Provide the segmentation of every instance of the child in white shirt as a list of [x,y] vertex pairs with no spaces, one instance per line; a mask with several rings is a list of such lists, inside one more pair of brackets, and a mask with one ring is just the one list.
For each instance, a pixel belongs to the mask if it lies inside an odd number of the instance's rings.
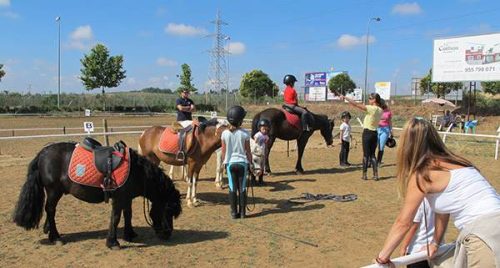
[[[255,171],[259,174],[254,174],[255,176],[259,176],[259,184],[263,185],[263,178],[266,162],[266,149],[270,139],[268,135],[270,127],[270,122],[266,119],[261,119],[258,123],[259,132],[258,132],[252,137],[259,149],[259,156],[255,155],[253,156]],[[256,179],[252,175],[252,180]],[[251,149],[254,150],[254,148]]]
[[340,126],[340,139],[341,149],[339,155],[340,162],[340,166],[351,166],[347,159],[348,159],[349,150],[351,137],[351,127],[349,123],[351,116],[349,112],[345,111],[341,114],[342,123]]

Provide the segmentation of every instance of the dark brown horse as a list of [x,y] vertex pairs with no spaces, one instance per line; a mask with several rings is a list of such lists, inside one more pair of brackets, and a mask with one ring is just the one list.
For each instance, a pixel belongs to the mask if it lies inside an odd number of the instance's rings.
[[271,173],[269,157],[270,151],[276,138],[284,140],[297,140],[298,154],[298,158],[296,164],[295,169],[298,174],[302,174],[304,171],[301,161],[305,147],[309,139],[316,130],[320,130],[321,134],[325,140],[326,143],[329,147],[333,142],[333,137],[332,132],[334,125],[333,119],[330,120],[326,115],[319,115],[311,113],[313,118],[313,122],[311,122],[312,127],[312,131],[304,132],[288,123],[283,110],[275,108],[269,108],[256,114],[253,119],[252,126],[252,137],[258,130],[257,125],[260,119],[266,119],[271,122],[271,126],[269,134],[270,140],[269,146],[267,146],[266,153],[266,172]]
[[[68,177],[68,170],[73,151],[77,143],[62,142],[45,146],[30,163],[28,169],[27,179],[22,188],[14,214],[14,222],[27,230],[37,228],[42,216],[46,192],[47,198],[45,209],[47,216],[43,229],[44,233],[48,233],[49,241],[56,243],[63,243],[56,227],[55,216],[57,203],[63,195],[68,193],[81,200],[91,203],[101,203],[106,199],[102,188],[87,186],[75,183]],[[150,215],[153,222],[152,226],[160,238],[168,239],[173,231],[173,218],[178,216],[181,212],[180,194],[172,182],[159,167],[130,149],[130,167],[129,176],[126,182],[110,194],[112,199],[112,208],[111,219],[106,244],[109,248],[116,249],[120,247],[116,237],[116,232],[122,211],[124,216],[125,223],[124,232],[124,240],[130,241],[138,235],[133,231],[131,220],[132,212],[132,199],[138,196],[144,196],[153,202]]]
[[[221,137],[222,133],[226,128],[226,122],[222,120],[212,119],[206,122],[202,123],[195,129],[194,135],[188,136],[186,142],[186,147],[189,148],[194,145],[193,150],[187,156],[187,174],[188,186],[186,198],[188,207],[192,207],[198,204],[196,197],[196,189],[198,177],[201,169],[206,163],[214,152],[221,147]],[[167,154],[160,151],[158,147],[160,138],[166,127],[154,126],[144,131],[139,140],[139,153],[145,156],[158,166],[162,162],[172,165],[179,166],[183,166],[185,162],[177,160],[175,155]]]

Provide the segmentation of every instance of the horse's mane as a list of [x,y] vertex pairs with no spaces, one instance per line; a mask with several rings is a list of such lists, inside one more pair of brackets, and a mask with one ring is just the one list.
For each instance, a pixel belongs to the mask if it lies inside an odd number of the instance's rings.
[[201,123],[199,128],[202,134],[204,132],[207,127],[212,126],[217,126],[217,125],[219,122],[217,118],[213,118],[209,120],[202,123]]
[[138,154],[136,150],[130,149],[130,155],[131,163],[143,168],[145,174],[144,179],[150,181],[150,185],[149,189],[154,188],[159,190],[157,195],[145,188],[145,194],[148,199],[155,199],[165,197],[167,197],[167,202],[170,208],[173,209],[173,213],[176,218],[179,216],[182,210],[180,200],[180,194],[170,177],[166,176],[162,168],[156,165],[143,156]]

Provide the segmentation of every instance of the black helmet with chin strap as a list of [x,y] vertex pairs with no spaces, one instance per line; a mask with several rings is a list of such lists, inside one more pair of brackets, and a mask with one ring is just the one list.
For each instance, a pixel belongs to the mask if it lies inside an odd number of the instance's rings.
[[260,119],[258,123],[258,126],[259,128],[263,126],[266,127],[270,127],[271,123],[270,122],[268,119]]
[[341,118],[342,119],[346,118],[351,119],[351,115],[348,111],[344,111],[343,113],[342,111]]
[[286,85],[290,85],[290,86],[294,84],[294,83],[298,81],[297,80],[295,76],[290,74],[289,74],[285,75],[285,76],[283,80],[283,83]]
[[246,116],[246,112],[243,107],[239,106],[232,106],[227,112],[227,119],[230,124],[237,127],[241,126],[242,123],[245,116]]

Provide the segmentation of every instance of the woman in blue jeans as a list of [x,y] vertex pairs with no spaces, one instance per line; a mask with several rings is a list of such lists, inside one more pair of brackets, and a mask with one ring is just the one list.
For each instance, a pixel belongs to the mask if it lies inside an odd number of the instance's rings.
[[392,136],[392,113],[389,108],[386,102],[382,100],[381,105],[381,107],[383,110],[380,120],[378,124],[377,132],[378,136],[378,148],[377,163],[380,168],[381,165],[384,152],[385,145],[389,137]]

